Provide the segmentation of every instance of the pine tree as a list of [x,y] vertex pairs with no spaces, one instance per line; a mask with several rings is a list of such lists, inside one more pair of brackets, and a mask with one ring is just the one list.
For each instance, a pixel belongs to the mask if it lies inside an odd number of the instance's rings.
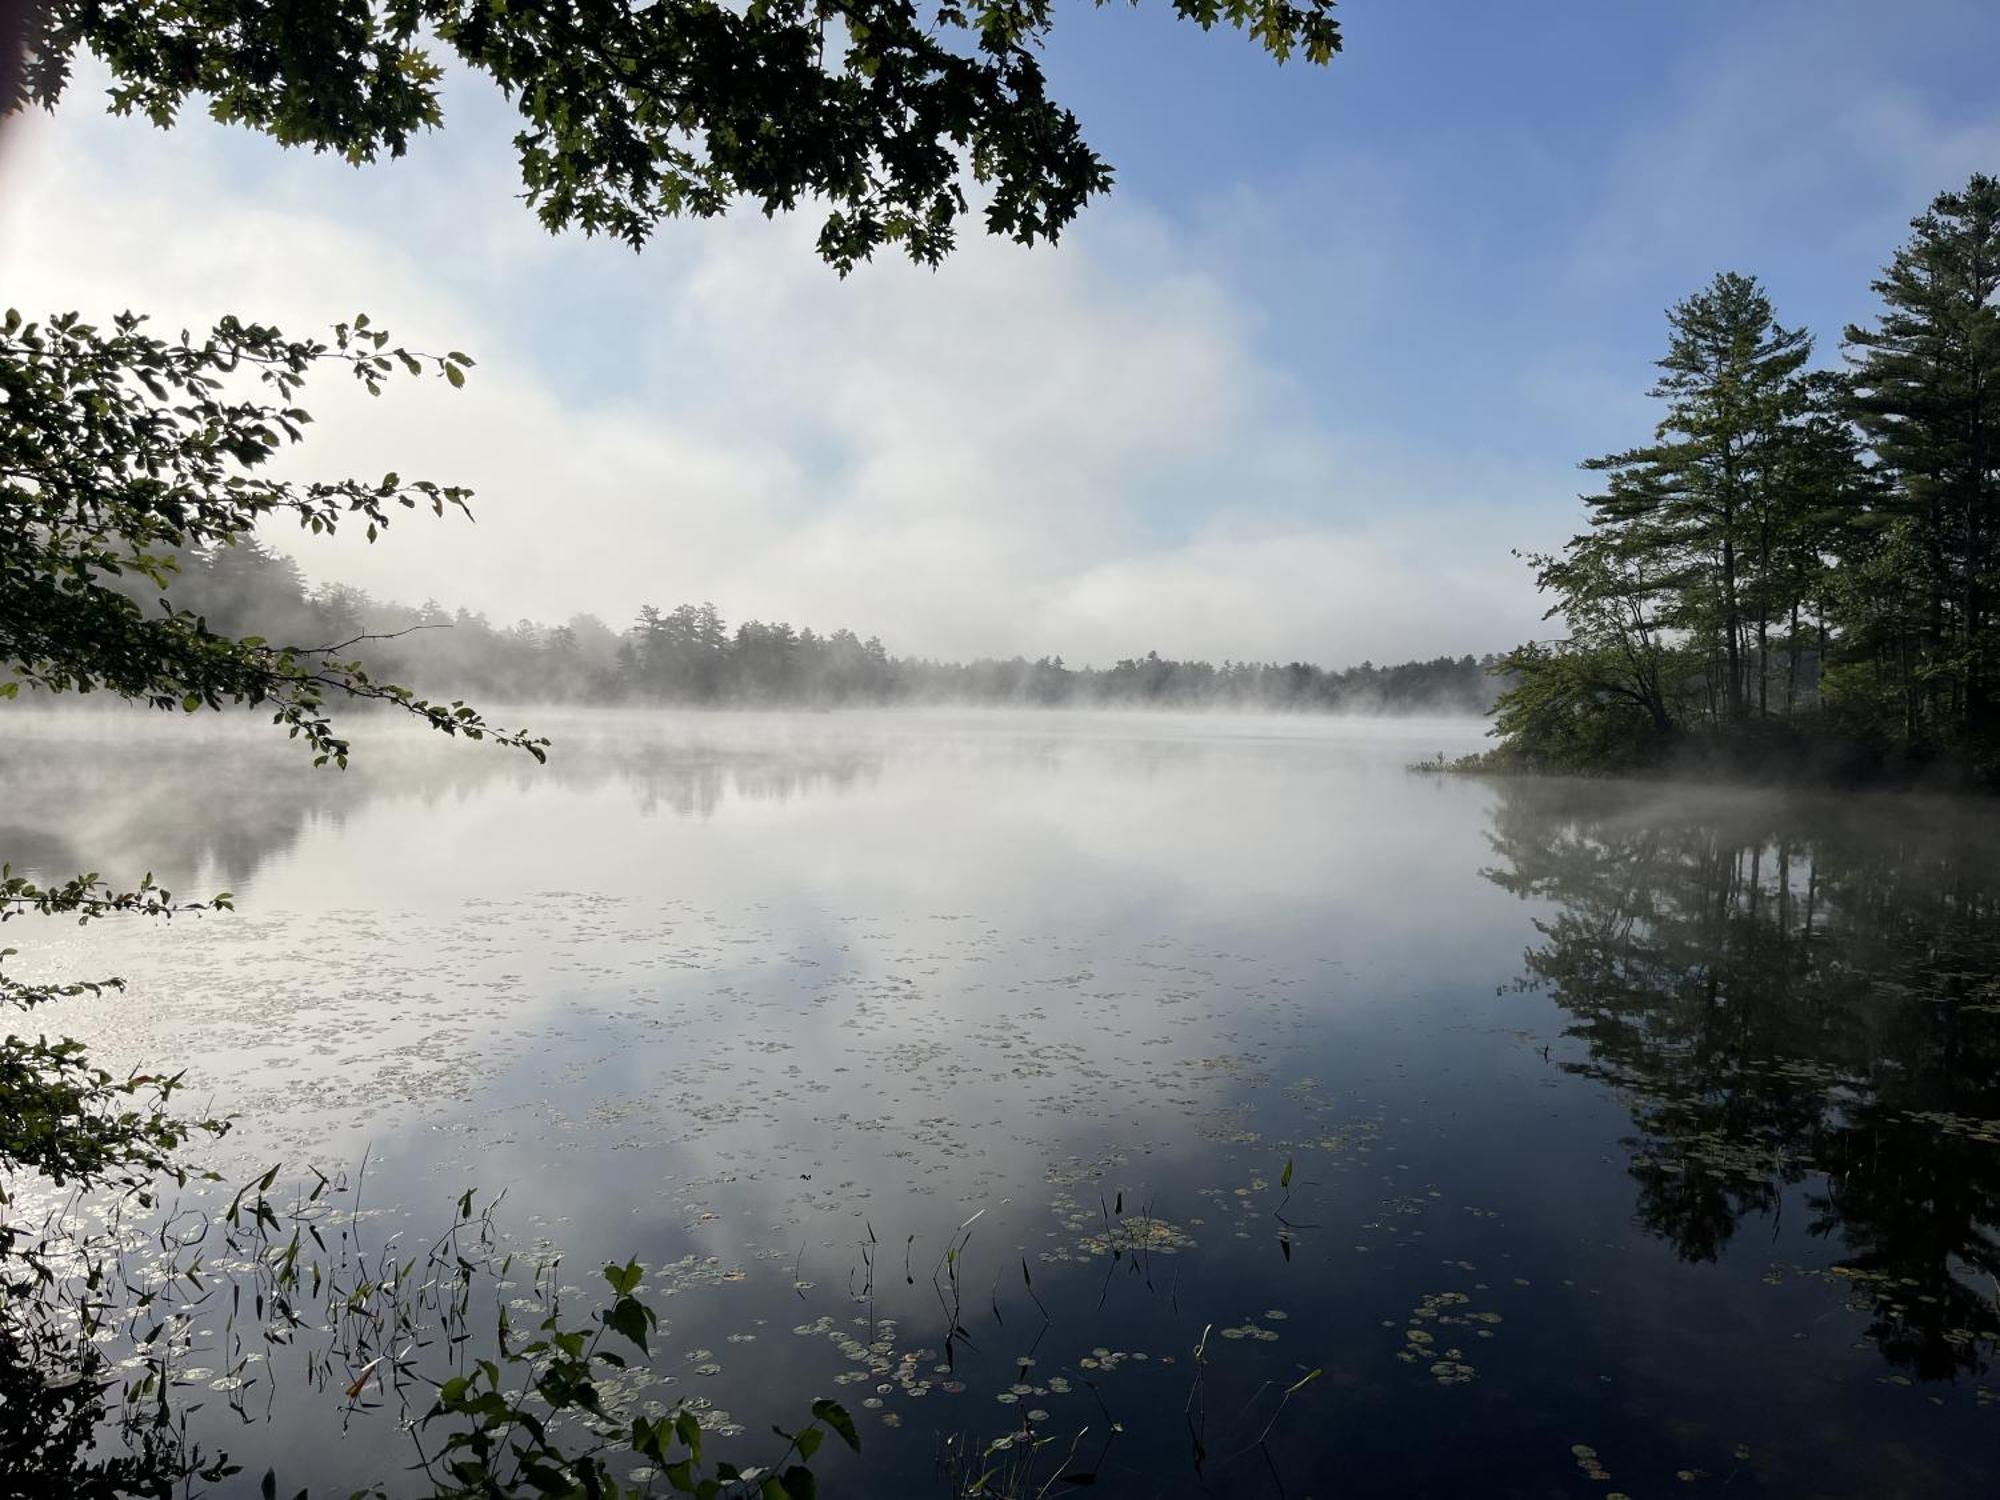
[[1905,731],[1915,739],[1949,743],[1963,738],[1989,750],[1999,738],[2000,645],[1993,603],[2000,561],[2000,305],[2000,180],[1975,174],[1962,191],[1939,194],[1873,287],[1885,305],[1875,328],[1846,330],[1852,365],[1852,411],[1892,488],[1890,548],[1922,569],[1914,605],[1894,626],[1905,702]]
[[1771,588],[1783,501],[1781,488],[1791,424],[1803,411],[1804,391],[1799,375],[1813,348],[1809,333],[1778,324],[1768,297],[1755,279],[1728,271],[1669,311],[1670,342],[1651,395],[1668,403],[1652,445],[1588,461],[1584,467],[1610,474],[1608,493],[1591,500],[1595,525],[1611,528],[1654,557],[1680,596],[1662,622],[1707,643],[1720,669],[1718,715],[1736,723],[1749,712],[1749,642],[1756,641],[1760,712],[1768,708],[1768,637],[1776,602]]
[[[1847,384],[1840,374],[1823,370],[1801,377],[1803,398],[1797,420],[1787,427],[1772,473],[1768,563],[1761,571],[1760,618],[1784,625],[1782,713],[1790,719],[1804,702],[1824,706],[1821,684],[1831,642],[1831,620],[1838,568],[1844,555],[1864,550],[1870,537],[1863,524],[1879,491],[1862,460],[1859,436],[1846,414]],[[1773,668],[1766,654],[1759,693],[1770,689]],[[1807,662],[1813,670],[1809,681],[1804,673]]]

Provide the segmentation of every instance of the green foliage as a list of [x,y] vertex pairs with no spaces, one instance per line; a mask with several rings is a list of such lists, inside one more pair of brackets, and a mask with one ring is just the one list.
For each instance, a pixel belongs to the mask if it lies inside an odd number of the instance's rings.
[[[65,93],[77,55],[90,52],[111,69],[111,107],[167,127],[194,97],[216,118],[358,163],[403,154],[415,134],[443,124],[439,87],[447,59],[498,84],[521,116],[514,142],[527,199],[551,231],[574,227],[642,245],[665,218],[718,216],[744,198],[770,216],[812,199],[826,206],[818,253],[845,272],[887,243],[933,265],[952,249],[958,221],[969,212],[965,176],[985,189],[984,227],[1026,244],[1054,239],[1091,197],[1109,189],[1113,170],[1084,142],[1076,115],[1048,97],[1041,53],[1055,23],[1049,0],[838,0],[754,0],[743,6],[708,0],[566,0],[545,4],[455,0],[53,0],[31,13],[30,58],[18,100],[0,100],[0,114],[27,103],[51,106]],[[1342,43],[1331,0],[1172,0],[1174,12],[1207,30],[1225,24],[1246,33],[1275,58],[1326,64]]]
[[1755,693],[1749,680],[1753,648],[1767,648],[1774,579],[1775,518],[1786,510],[1785,459],[1797,444],[1790,427],[1804,414],[1806,388],[1798,376],[1812,349],[1807,333],[1778,324],[1768,298],[1752,278],[1723,272],[1710,286],[1669,310],[1670,340],[1651,394],[1666,404],[1652,445],[1587,461],[1584,468],[1609,475],[1607,492],[1590,500],[1594,522],[1627,554],[1644,557],[1654,576],[1661,624],[1713,645],[1719,674],[1718,713],[1730,723],[1745,719],[1754,701],[1761,713],[1768,702],[1768,650],[1763,650]]
[[1884,305],[1874,327],[1847,329],[1852,358],[1850,412],[1877,456],[1889,488],[1851,596],[1869,688],[1895,683],[1902,699],[1888,719],[1910,740],[1958,747],[2000,763],[2000,470],[2000,179],[1975,174],[1962,191],[1939,194],[1873,287]]
[[[331,343],[289,340],[276,330],[225,319],[203,338],[154,339],[130,313],[103,330],[67,314],[36,324],[10,310],[0,325],[0,685],[0,694],[105,692],[173,712],[260,704],[322,763],[345,765],[350,748],[327,716],[328,697],[384,702],[450,734],[501,740],[541,758],[544,743],[519,732],[495,733],[464,703],[434,703],[374,677],[343,653],[356,642],[278,644],[214,631],[200,614],[173,606],[166,594],[187,551],[250,546],[257,525],[288,517],[316,535],[353,523],[376,536],[396,510],[464,508],[464,493],[419,480],[289,482],[268,477],[264,466],[310,422],[299,395],[316,366],[341,366],[373,393],[396,374],[435,370],[456,385],[469,359],[397,349],[362,316],[334,330]],[[174,1107],[181,1074],[116,1074],[93,1064],[78,1041],[8,1031],[0,1039],[0,1177],[30,1173],[58,1186],[107,1191],[150,1205],[157,1179],[189,1180],[182,1151],[194,1137],[225,1132],[227,1120],[183,1118]],[[229,895],[182,902],[147,876],[122,891],[92,872],[44,884],[0,865],[0,918],[148,916],[230,909]],[[11,1337],[33,1316],[33,1295],[56,1279],[44,1244],[10,1216],[0,1233]],[[121,989],[120,981],[30,982],[0,971],[0,1005],[24,1014],[65,999]],[[78,1420],[97,1408],[87,1400],[68,1411]]]
[[[94,54],[112,74],[111,109],[168,127],[194,98],[215,118],[359,163],[404,153],[414,133],[441,125],[442,56],[499,84],[522,118],[515,143],[526,197],[550,230],[576,227],[641,246],[665,218],[718,216],[741,198],[774,215],[810,198],[826,206],[818,253],[844,273],[888,243],[931,265],[951,250],[971,179],[982,187],[986,230],[1028,244],[1053,239],[1112,178],[1070,112],[1047,97],[1039,53],[1054,21],[1047,0],[947,0],[925,12],[901,0],[517,4],[499,0],[52,0],[26,11],[24,68],[5,74],[0,117],[61,100],[80,54]],[[378,700],[453,735],[494,739],[542,758],[545,741],[492,729],[464,702],[435,703],[373,675],[351,652],[365,638],[283,642],[215,629],[166,593],[184,565],[253,546],[257,526],[288,517],[314,535],[357,526],[373,541],[397,510],[465,510],[466,492],[422,479],[279,481],[266,466],[312,419],[296,401],[313,370],[343,366],[374,395],[398,372],[463,385],[469,358],[407,351],[359,316],[321,343],[227,317],[201,337],[153,338],[129,311],[104,330],[69,312],[37,324],[10,310],[0,325],[0,665],[0,695],[103,692],[170,711],[261,705],[321,763],[345,767],[350,749],[327,716],[328,699]],[[603,1433],[577,1448],[518,1394],[528,1388],[559,1418],[605,1421],[596,1375],[623,1362],[607,1337],[646,1350],[657,1319],[637,1297],[638,1266],[606,1268],[614,1299],[593,1330],[562,1330],[553,1316],[524,1344],[500,1330],[498,1356],[444,1382],[425,1424],[445,1433],[432,1477],[445,1495],[625,1495]],[[167,1112],[177,1078],[115,1077],[88,1064],[78,1043],[8,1036],[0,1050],[0,1174],[24,1168],[63,1183],[144,1189],[195,1129]],[[805,1500],[816,1492],[808,1463],[828,1430],[860,1446],[846,1410],[823,1400],[769,1471],[702,1470],[701,1431],[689,1414],[631,1424],[624,1453],[654,1463],[677,1493]],[[1341,44],[1331,0],[1172,0],[1181,17],[1245,31],[1275,57],[1326,63]],[[5,871],[0,915],[169,915],[187,909],[147,880],[121,893],[91,874],[46,887]],[[41,1431],[36,1467],[89,1494],[106,1475],[79,1456],[103,1410],[94,1370],[76,1377],[85,1395],[63,1412],[0,1391],[0,1418],[27,1410]],[[0,1000],[24,1011],[118,983],[33,984],[0,977]],[[109,1477],[106,1493],[200,1474],[193,1458]],[[36,1397],[56,1388],[0,1347],[0,1380],[22,1371]]]
[[1496,702],[1493,733],[1502,739],[1502,750],[1482,763],[1545,771],[1616,771],[1636,769],[1654,762],[1667,740],[1630,686],[1629,664],[1616,648],[1527,643],[1505,656],[1500,666],[1514,681]]
[[1746,767],[1781,751],[1847,767],[1952,760],[1963,774],[2000,779],[2000,186],[1976,175],[1962,192],[1941,194],[1875,286],[1885,308],[1875,329],[1849,328],[1850,372],[1806,372],[1810,337],[1780,324],[1755,280],[1729,273],[1669,311],[1670,341],[1653,394],[1666,404],[1652,444],[1585,463],[1609,482],[1589,503],[1592,531],[1573,539],[1560,559],[1536,558],[1539,582],[1570,629],[1558,642],[1521,648],[1502,662],[1516,681],[1496,707],[1503,761],[1564,769],[1624,769],[1659,761],[1690,738]]
[[627,1427],[607,1413],[597,1389],[600,1372],[623,1370],[627,1360],[604,1340],[613,1333],[645,1353],[658,1315],[635,1295],[645,1274],[637,1262],[605,1266],[603,1275],[615,1299],[593,1328],[564,1329],[553,1313],[526,1340],[515,1339],[502,1311],[496,1355],[439,1384],[434,1405],[419,1424],[419,1437],[435,1423],[445,1432],[441,1447],[425,1461],[440,1500],[533,1494],[589,1500],[619,1500],[659,1493],[651,1482],[620,1477],[639,1460],[662,1476],[673,1493],[713,1500],[723,1496],[758,1496],[760,1500],[810,1500],[817,1490],[808,1464],[830,1430],[858,1453],[860,1438],[850,1414],[834,1400],[814,1400],[811,1423],[795,1432],[777,1431],[787,1444],[773,1464],[753,1472],[722,1461],[705,1468],[702,1429],[692,1411],[682,1408],[658,1417],[634,1416]]
[[[176,1154],[196,1134],[219,1136],[229,1128],[224,1119],[183,1120],[169,1108],[182,1076],[135,1073],[120,1077],[92,1064],[78,1041],[8,1034],[0,1037],[0,1209],[9,1203],[4,1173],[26,1170],[61,1185],[113,1188],[150,1202],[151,1183],[162,1174],[187,1181]],[[80,923],[119,911],[169,917],[177,910],[227,909],[231,901],[226,892],[207,903],[178,903],[148,875],[134,891],[112,891],[93,872],[52,887],[40,886],[0,864],[0,924],[24,914],[74,914]],[[0,1007],[24,1013],[61,1000],[123,989],[121,979],[29,983],[3,971],[18,949],[0,947]],[[0,1224],[0,1262],[22,1259],[38,1278],[47,1274],[16,1224]]]
[[1700,669],[1699,656],[1675,640],[1670,623],[1678,577],[1633,530],[1607,527],[1574,538],[1561,556],[1531,556],[1540,589],[1558,600],[1547,615],[1562,618],[1567,634],[1555,643],[1529,643],[1502,657],[1494,669],[1511,680],[1496,702],[1494,732],[1504,743],[1499,757],[1509,764],[1535,770],[1628,770],[1658,759],[1686,724]]
[[[287,517],[314,535],[357,524],[374,540],[397,510],[464,510],[466,491],[398,476],[301,482],[267,477],[264,466],[312,420],[296,400],[315,366],[343,366],[373,394],[395,374],[461,370],[465,355],[423,356],[395,346],[363,316],[333,329],[333,343],[290,340],[275,329],[225,318],[204,338],[154,339],[135,315],[121,314],[106,332],[68,313],[37,324],[10,310],[0,325],[0,391],[9,419],[0,430],[0,654],[12,676],[0,691],[109,692],[165,710],[194,711],[230,703],[272,706],[275,720],[314,749],[318,761],[344,764],[349,750],[324,711],[328,694],[393,704],[446,733],[494,738],[541,756],[543,743],[519,732],[497,733],[463,702],[433,703],[372,676],[344,654],[356,641],[280,644],[213,633],[200,615],[170,606],[163,594],[176,572],[176,548],[226,548],[248,538],[257,524]],[[150,588],[159,607],[149,613],[140,600]]]
[[[58,1185],[121,1186],[146,1197],[154,1178],[168,1172],[184,1180],[175,1155],[194,1133],[222,1134],[226,1121],[182,1122],[168,1109],[181,1075],[158,1077],[141,1073],[121,1078],[89,1063],[81,1043],[68,1039],[24,1038],[10,1033],[0,1040],[0,1159],[8,1169],[38,1172]],[[16,1231],[12,1226],[0,1226],[0,1257],[14,1250]],[[0,1186],[0,1208],[10,1201]]]
[[[465,492],[424,481],[287,481],[267,477],[264,466],[312,420],[297,400],[315,366],[342,366],[373,394],[397,373],[462,376],[465,355],[427,356],[396,347],[363,316],[333,329],[332,343],[289,340],[276,329],[225,319],[203,338],[154,339],[130,313],[104,331],[68,313],[37,324],[10,310],[0,322],[0,659],[0,694],[106,692],[172,712],[261,704],[322,763],[346,764],[349,748],[327,715],[328,695],[390,704],[447,733],[515,745],[540,759],[545,743],[520,732],[495,732],[465,703],[435,703],[374,677],[342,653],[356,642],[274,644],[258,637],[221,634],[165,597],[183,550],[247,545],[258,524],[289,517],[314,535],[355,523],[375,537],[396,510],[464,508]],[[179,1075],[118,1077],[92,1065],[77,1042],[8,1034],[0,1042],[0,1171],[28,1170],[60,1183],[142,1192],[193,1133],[223,1130],[222,1121],[181,1122],[167,1108]],[[150,877],[120,892],[93,872],[44,886],[0,865],[0,921],[27,914],[94,917],[228,909],[229,896],[180,903]],[[23,1011],[118,983],[31,984],[0,974],[0,1004]]]
[[[814,1401],[807,1425],[778,1433],[771,1464],[744,1468],[711,1454],[696,1410],[635,1404],[633,1352],[646,1353],[660,1320],[644,1297],[646,1269],[636,1261],[602,1268],[609,1299],[585,1320],[565,1316],[560,1257],[536,1256],[528,1278],[498,1232],[493,1202],[475,1211],[473,1190],[461,1194],[450,1225],[422,1251],[397,1234],[365,1251],[354,1231],[361,1175],[289,1185],[272,1199],[282,1169],[272,1165],[213,1213],[114,1214],[95,1228],[67,1214],[50,1218],[32,1257],[0,1257],[0,1493],[117,1497],[196,1493],[239,1472],[224,1453],[206,1454],[189,1436],[189,1362],[219,1356],[231,1381],[221,1400],[246,1423],[276,1392],[268,1384],[280,1348],[302,1365],[308,1388],[343,1398],[350,1414],[393,1404],[396,1429],[414,1445],[413,1478],[344,1495],[346,1500],[427,1494],[446,1500],[508,1500],[540,1494],[622,1500],[673,1493],[733,1500],[801,1500],[816,1493],[810,1465],[831,1432],[858,1453],[859,1435],[848,1411],[834,1401]],[[197,1353],[186,1339],[190,1322],[224,1305],[222,1344]],[[299,1477],[265,1472],[260,1493],[308,1500],[322,1488],[296,1488]],[[125,1251],[150,1240],[164,1254],[135,1279]],[[235,1334],[236,1312],[254,1310],[261,1349]],[[44,1273],[24,1282],[23,1263]]]
[[[16,874],[10,865],[0,864],[0,922],[29,913],[44,915],[75,915],[80,923],[116,913],[130,913],[155,917],[170,917],[176,913],[234,909],[230,893],[219,893],[205,902],[176,901],[171,892],[158,885],[149,871],[133,890],[115,891],[93,871],[48,887]],[[14,950],[4,950],[1,959]]]
[[[26,1330],[0,1314],[0,1493],[11,1496],[60,1495],[66,1500],[111,1500],[199,1492],[198,1486],[217,1485],[240,1471],[225,1455],[204,1456],[160,1407],[113,1416],[106,1394],[116,1386],[115,1371],[99,1350],[73,1333],[42,1325]],[[106,1426],[122,1427],[120,1445],[105,1442]]]

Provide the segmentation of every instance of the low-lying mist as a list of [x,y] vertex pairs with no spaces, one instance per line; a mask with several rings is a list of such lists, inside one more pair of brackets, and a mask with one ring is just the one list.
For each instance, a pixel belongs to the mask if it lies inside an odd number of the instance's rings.
[[587,613],[554,625],[524,619],[506,627],[430,600],[417,607],[382,601],[343,584],[309,588],[292,559],[252,540],[233,547],[185,553],[166,596],[175,607],[198,613],[215,631],[304,647],[343,645],[379,679],[400,682],[430,696],[516,704],[824,707],[926,704],[1199,710],[1331,712],[1366,715],[1484,715],[1499,689],[1490,657],[1465,656],[1334,669],[1314,664],[1170,659],[1151,652],[1106,666],[1071,666],[1061,656],[985,658],[962,663],[894,654],[877,638],[748,619],[731,627],[712,603],[646,608],[622,631]]

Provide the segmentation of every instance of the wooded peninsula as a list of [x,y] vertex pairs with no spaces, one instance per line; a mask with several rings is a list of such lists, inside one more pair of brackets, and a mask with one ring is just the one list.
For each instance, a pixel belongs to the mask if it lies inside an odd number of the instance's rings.
[[1652,767],[1891,780],[1923,775],[1994,784],[2000,772],[2000,399],[2000,180],[1975,174],[1963,189],[1938,195],[1872,287],[1881,304],[1873,323],[1843,330],[1844,369],[1811,369],[1815,340],[1806,329],[1784,325],[1757,279],[1730,271],[1668,311],[1669,341],[1650,395],[1663,406],[1652,442],[1585,461],[1602,486],[1584,499],[1590,524],[1557,554],[1529,557],[1563,634],[1517,647],[1498,666],[1513,679],[1495,709],[1499,749],[1475,760],[1479,767],[1622,772]]

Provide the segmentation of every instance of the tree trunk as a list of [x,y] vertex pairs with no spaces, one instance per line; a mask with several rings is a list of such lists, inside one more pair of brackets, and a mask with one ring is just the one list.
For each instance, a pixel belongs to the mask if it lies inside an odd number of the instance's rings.
[[1799,637],[1799,622],[1800,606],[1798,598],[1794,598],[1791,607],[1788,643],[1787,679],[1785,693],[1785,716],[1788,720],[1793,717],[1797,698],[1800,654]]
[[1768,657],[1768,621],[1760,604],[1757,622],[1758,658],[1758,713],[1760,717],[1768,717],[1768,693],[1770,677]]
[[1733,506],[1725,506],[1722,548],[1725,632],[1728,677],[1726,703],[1730,721],[1737,722],[1743,718],[1745,706],[1741,657],[1740,614],[1736,583],[1736,559],[1732,533],[1734,521]]
[[1768,696],[1770,680],[1768,629],[1770,611],[1771,551],[1770,497],[1767,479],[1759,514],[1757,547],[1757,578],[1756,626],[1758,646],[1758,713],[1760,718],[1769,715]]

